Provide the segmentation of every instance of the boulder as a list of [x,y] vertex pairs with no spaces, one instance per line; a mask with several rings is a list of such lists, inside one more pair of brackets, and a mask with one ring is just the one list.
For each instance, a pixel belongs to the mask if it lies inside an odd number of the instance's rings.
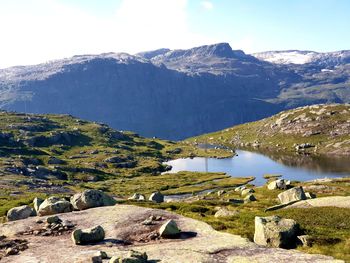
[[129,197],[128,200],[134,200],[143,201],[145,200],[145,196],[141,194],[137,193],[134,193],[133,196]]
[[48,218],[47,216],[46,222],[49,224],[58,224],[62,222],[62,220],[57,216],[49,216]]
[[113,198],[99,190],[85,190],[84,192],[78,193],[71,197],[71,203],[76,210],[83,210],[95,207],[106,206],[111,206],[116,204],[116,202]]
[[218,197],[219,197],[226,193],[226,191],[224,190],[219,190],[217,193]]
[[159,231],[159,235],[162,237],[176,237],[180,232],[180,231],[175,221],[173,220],[169,220],[163,224],[160,228]]
[[73,231],[72,236],[72,240],[73,240],[75,244],[80,245],[95,243],[102,241],[105,237],[105,233],[104,229],[100,226],[99,225],[92,228],[86,229],[77,229]]
[[256,201],[257,200],[253,194],[249,194],[244,198],[244,202],[247,203],[254,201]]
[[39,207],[44,201],[43,199],[35,197],[33,201],[34,208],[36,212],[37,213],[38,213]]
[[70,212],[73,210],[71,203],[62,198],[56,197],[48,197],[44,202],[40,204],[38,211],[38,215],[42,216],[49,215],[54,215],[54,214]]
[[229,210],[226,208],[221,208],[215,213],[214,217],[217,218],[228,217],[237,215],[240,213],[236,210],[232,210],[234,211]]
[[158,203],[164,202],[164,196],[159,192],[155,192],[151,194],[149,198],[149,201],[152,201]]
[[259,245],[270,247],[289,248],[295,248],[297,241],[297,236],[299,232],[299,226],[294,220],[290,219],[283,219],[277,216],[272,216],[268,217],[255,217],[255,225],[254,242]]
[[278,198],[281,204],[285,204],[301,200],[305,200],[306,198],[303,188],[300,185],[299,187],[295,187],[283,192],[278,195]]
[[240,192],[246,189],[246,186],[242,185],[243,186],[239,186],[234,189],[235,192]]
[[267,187],[269,190],[282,189],[287,189],[287,181],[283,179],[279,179],[275,180],[271,182],[267,185]]
[[245,189],[241,191],[241,195],[244,196],[248,194],[256,192],[252,189]]
[[316,195],[312,193],[308,192],[305,192],[305,195],[307,199],[312,199],[316,198]]
[[9,210],[7,214],[7,220],[9,221],[13,221],[27,218],[36,214],[34,209],[27,205],[22,205],[24,206],[15,207]]
[[115,256],[110,259],[109,263],[147,263],[148,261],[148,257],[146,253],[145,252],[143,253],[136,251],[133,250],[129,251],[126,257],[121,257]]
[[50,157],[48,161],[48,164],[54,164],[58,165],[61,164],[65,164],[65,161],[62,160],[58,158],[54,157]]

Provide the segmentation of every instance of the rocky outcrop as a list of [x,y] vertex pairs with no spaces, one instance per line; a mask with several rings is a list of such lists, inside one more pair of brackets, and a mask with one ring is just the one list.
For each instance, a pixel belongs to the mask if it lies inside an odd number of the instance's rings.
[[299,232],[299,226],[294,220],[290,219],[283,219],[277,216],[272,216],[268,217],[255,217],[255,226],[254,241],[256,244],[270,247],[291,248],[295,247],[297,240],[297,236]]
[[295,203],[288,206],[285,208],[302,208],[323,207],[333,207],[346,208],[350,208],[350,196],[331,196],[329,197],[323,197],[311,199],[306,200]]
[[73,210],[72,204],[68,201],[62,198],[56,197],[50,197],[44,200],[44,202],[40,204],[38,211],[38,215],[40,216],[49,215],[54,215],[54,214],[70,212]]
[[27,218],[36,214],[36,212],[31,207],[27,205],[22,205],[24,206],[15,207],[9,210],[7,214],[7,220],[9,221],[13,221]]
[[306,198],[303,188],[301,186],[299,187],[295,187],[283,192],[278,195],[278,198],[281,204],[285,204],[301,200],[305,200]]
[[100,226],[96,226],[88,229],[77,229],[73,231],[72,236],[72,240],[73,240],[75,244],[80,245],[96,243],[102,241],[105,237],[105,233],[104,229]]
[[85,190],[84,192],[78,193],[71,197],[71,205],[72,203],[74,209],[78,210],[82,210],[95,207],[104,206],[109,206],[114,205],[117,203],[116,202],[113,198],[99,190]]
[[[70,234],[66,233],[55,236],[50,235],[46,236],[25,235],[25,238],[30,245],[28,249],[22,251],[17,255],[2,258],[1,263],[46,262],[57,262],[64,263],[81,262],[85,263],[90,261],[77,261],[82,257],[91,259],[97,252],[102,250],[110,256],[127,257],[129,249],[146,252],[150,262],[159,260],[163,263],[192,262],[240,262],[273,263],[290,262],[323,263],[340,262],[328,256],[309,254],[298,251],[261,247],[239,236],[216,231],[206,223],[185,217],[166,211],[127,205],[118,205],[116,206],[100,207],[72,213],[66,213],[59,215],[62,222],[70,221],[76,224],[76,229],[85,229],[95,225],[101,225],[105,231],[105,240],[97,244],[85,246],[77,246],[72,242]],[[147,239],[139,244],[139,238],[148,236],[159,230],[157,225],[146,225],[139,224],[151,215],[162,218],[160,224],[171,219],[175,220],[181,231],[180,239]],[[37,218],[29,218],[0,225],[0,236],[4,235],[10,238],[20,234],[38,226]],[[132,243],[124,246],[123,241],[131,239]]]

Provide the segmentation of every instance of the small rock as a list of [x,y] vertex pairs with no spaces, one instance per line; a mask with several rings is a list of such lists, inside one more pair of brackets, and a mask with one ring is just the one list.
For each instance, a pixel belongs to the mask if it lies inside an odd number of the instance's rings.
[[254,201],[256,201],[257,200],[253,194],[249,194],[244,198],[244,202],[247,203]]
[[152,201],[158,203],[164,202],[164,196],[159,192],[155,192],[151,194],[149,198],[149,201]]
[[241,195],[244,196],[250,193],[254,193],[255,192],[254,189],[245,189],[241,191]]
[[18,249],[14,248],[10,247],[12,248],[7,248],[5,252],[5,254],[6,256],[15,255],[19,253]]
[[177,236],[180,232],[180,231],[175,221],[173,220],[169,220],[161,226],[159,230],[159,235],[162,237],[173,237]]
[[305,192],[305,195],[307,199],[312,199],[316,198],[316,195],[312,193],[308,192]]
[[302,236],[298,236],[296,237],[300,240],[304,247],[308,247],[312,246],[312,241],[313,243],[312,237],[308,235],[300,235]]
[[238,187],[237,187],[233,190],[236,192],[240,192],[246,189],[246,186],[240,186]]
[[143,253],[137,251],[131,250],[126,257],[121,257],[115,256],[110,259],[109,263],[147,263],[148,257],[146,253],[145,252]]
[[286,180],[282,179],[279,179],[275,180],[269,183],[267,187],[269,190],[282,189],[287,189],[287,185]]
[[92,228],[81,230],[83,229],[76,229],[72,234],[72,240],[73,240],[75,244],[80,245],[86,244],[95,243],[102,241],[105,237],[105,233],[103,228],[101,226],[97,226]]
[[227,217],[238,215],[240,213],[236,210],[232,211],[227,209],[228,208],[221,208],[215,213],[214,217],[216,218]]
[[218,197],[219,197],[226,193],[226,191],[224,190],[219,190],[217,193]]
[[58,224],[62,222],[62,220],[57,216],[49,216],[51,217],[47,217],[46,222],[49,224]]
[[100,259],[107,259],[108,257],[107,253],[104,251],[99,251],[95,253],[95,256],[98,256],[102,258]]
[[145,196],[141,194],[137,193],[134,193],[133,196],[129,197],[128,200],[134,200],[143,201],[145,200]]

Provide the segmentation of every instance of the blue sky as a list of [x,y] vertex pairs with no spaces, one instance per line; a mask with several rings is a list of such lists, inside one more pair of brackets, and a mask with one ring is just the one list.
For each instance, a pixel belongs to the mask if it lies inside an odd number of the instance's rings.
[[34,64],[53,59],[67,57],[77,54],[111,52],[135,52],[166,47],[173,49],[190,47],[219,42],[229,42],[234,49],[242,49],[247,53],[271,50],[299,49],[325,52],[350,48],[350,0],[344,0],[153,0],[0,0],[0,28],[1,32],[0,53],[0,68],[16,65]]

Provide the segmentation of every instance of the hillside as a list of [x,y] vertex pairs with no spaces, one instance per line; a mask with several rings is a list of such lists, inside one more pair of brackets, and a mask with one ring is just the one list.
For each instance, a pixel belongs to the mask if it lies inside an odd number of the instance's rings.
[[302,107],[292,110],[282,112],[269,118],[258,121],[236,126],[220,131],[190,139],[189,141],[225,145],[237,148],[255,148],[255,149],[276,151],[320,154],[339,155],[350,155],[350,105],[333,104],[329,105],[315,105]]
[[131,132],[123,132],[115,130],[104,124],[89,122],[66,115],[40,115],[0,112],[0,218],[11,206],[30,203],[34,196],[45,196],[50,194],[69,195],[81,189],[94,188],[109,192],[119,197],[127,197],[140,190],[147,193],[158,190],[164,190],[165,193],[177,190],[187,193],[195,189],[190,187],[199,183],[203,184],[204,189],[210,187],[213,180],[222,180],[226,184],[235,181],[223,173],[209,174],[182,173],[176,178],[172,175],[160,175],[169,168],[161,163],[171,158],[200,155],[223,156],[229,156],[233,153],[214,150],[208,152],[183,144],[156,139],[148,139]]
[[317,59],[305,64],[278,64],[265,61],[260,57],[246,54],[240,50],[233,50],[226,42],[183,50],[162,49],[130,55],[125,53],[107,53],[96,55],[82,55],[32,66],[19,66],[0,70],[0,108],[11,111],[34,113],[45,113],[70,114],[87,120],[104,122],[114,128],[134,131],[148,137],[156,136],[162,138],[177,140],[226,128],[233,125],[261,119],[277,113],[283,110],[316,103],[349,103],[350,93],[349,77],[350,73],[348,52],[320,55]]

